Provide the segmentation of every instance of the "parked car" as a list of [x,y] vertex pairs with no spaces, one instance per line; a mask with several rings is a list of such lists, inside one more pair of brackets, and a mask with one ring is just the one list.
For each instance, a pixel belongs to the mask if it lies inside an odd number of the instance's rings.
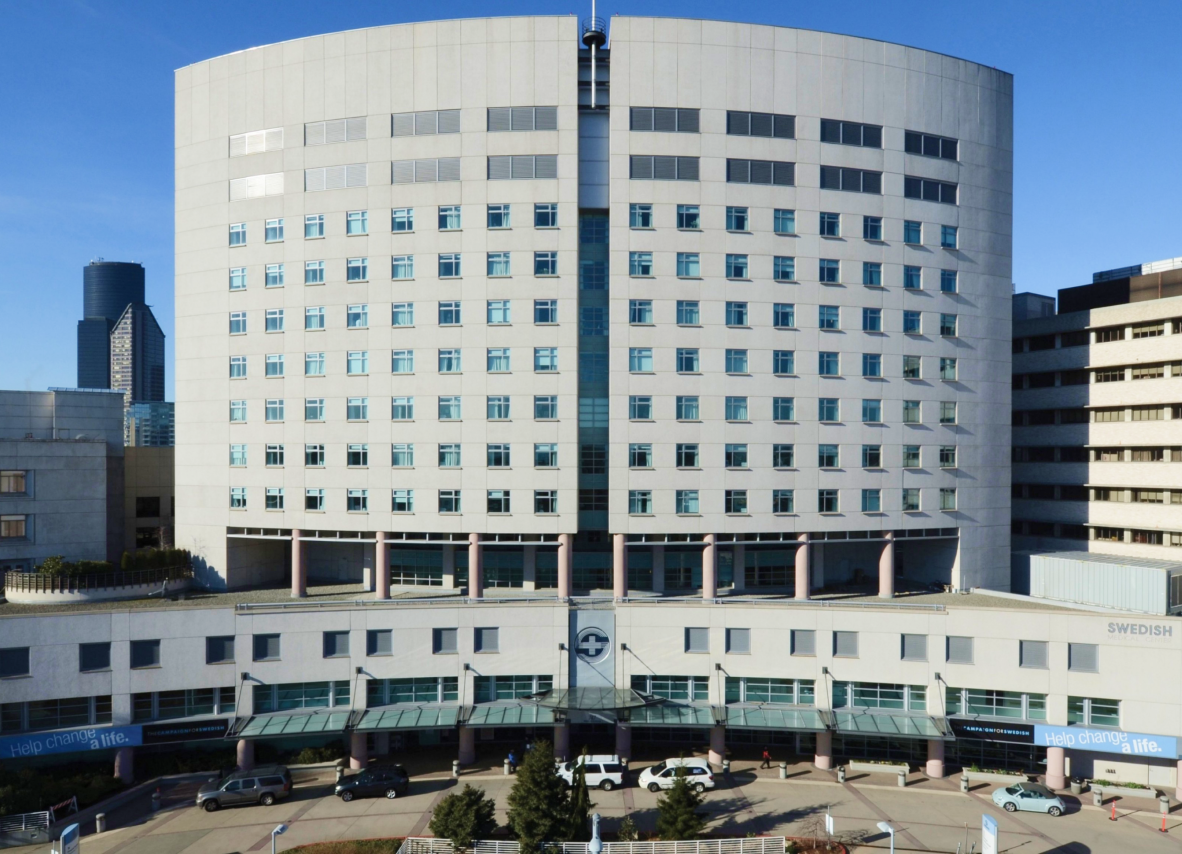
[[692,758],[684,759],[667,759],[642,771],[637,783],[652,792],[671,788],[674,784],[678,771],[683,768],[692,788],[700,793],[715,786],[713,774],[707,762],[703,759]]
[[196,797],[196,804],[210,813],[223,807],[257,803],[266,806],[291,795],[292,779],[287,767],[279,765],[260,766],[246,771],[235,771],[220,780],[213,780],[201,786]]
[[382,796],[391,799],[407,794],[409,786],[409,775],[401,765],[372,766],[355,775],[343,778],[335,785],[334,794],[347,802],[357,797],[375,797]]
[[1064,802],[1051,790],[1041,783],[1023,782],[1013,786],[997,789],[992,796],[993,802],[1008,812],[1023,811],[1031,811],[1048,813],[1052,816],[1060,816],[1065,810]]
[[558,763],[558,775],[569,785],[573,785],[577,766],[585,764],[586,783],[588,787],[611,791],[614,787],[623,785],[625,768],[617,755],[581,755],[572,762]]

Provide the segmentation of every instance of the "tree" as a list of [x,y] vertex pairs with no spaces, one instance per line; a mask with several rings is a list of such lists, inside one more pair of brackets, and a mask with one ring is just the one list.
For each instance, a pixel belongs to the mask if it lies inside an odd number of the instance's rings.
[[508,826],[520,844],[522,853],[538,851],[542,842],[560,841],[565,837],[570,817],[569,805],[570,797],[565,783],[558,775],[554,760],[552,744],[539,740],[525,756],[517,772],[515,784],[508,797]]
[[630,816],[625,816],[622,820],[617,831],[616,837],[618,841],[625,842],[637,841],[638,837],[638,831],[636,826]]
[[677,770],[674,784],[658,802],[657,836],[663,841],[693,840],[700,836],[706,826],[705,813],[698,811],[705,798],[692,789],[683,767]]
[[450,840],[458,853],[471,847],[473,841],[488,837],[497,827],[495,816],[495,802],[487,798],[484,791],[466,784],[461,792],[448,794],[435,809],[429,827],[434,836]]
[[590,813],[594,806],[590,799],[588,788],[586,782],[586,768],[587,754],[584,748],[582,759],[577,765],[573,776],[572,787],[569,794],[569,810],[565,837],[565,841],[576,842],[583,842],[590,841],[591,837],[589,825]]

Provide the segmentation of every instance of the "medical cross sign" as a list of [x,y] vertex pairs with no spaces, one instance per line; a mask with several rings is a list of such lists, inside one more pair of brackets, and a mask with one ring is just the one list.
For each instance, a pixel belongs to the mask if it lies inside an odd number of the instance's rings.
[[578,657],[587,662],[596,662],[605,657],[610,648],[610,641],[606,633],[598,628],[592,627],[583,630],[578,636],[575,648]]

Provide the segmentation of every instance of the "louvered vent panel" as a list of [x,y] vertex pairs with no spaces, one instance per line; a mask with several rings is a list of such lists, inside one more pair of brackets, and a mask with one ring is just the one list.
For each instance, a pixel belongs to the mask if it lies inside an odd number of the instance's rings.
[[247,178],[231,179],[229,188],[230,200],[238,200],[247,198]]
[[433,159],[415,160],[415,183],[435,182],[437,179],[437,160]]
[[365,117],[354,117],[345,120],[346,132],[346,138],[349,140],[356,140],[365,139],[367,135],[367,122]]
[[773,184],[780,186],[794,186],[794,163],[786,162],[777,162],[773,164],[774,168],[773,173]]
[[511,158],[508,156],[490,156],[488,159],[488,180],[506,180],[512,178],[511,169]]
[[553,130],[557,129],[557,107],[535,107],[534,129],[542,131]]
[[246,154],[246,134],[230,136],[229,141],[229,156],[232,157],[242,156]]
[[682,180],[699,181],[699,158],[695,157],[677,157],[677,179]]
[[404,184],[413,183],[415,178],[414,160],[404,160],[402,161],[394,161],[391,165],[391,180],[392,184]]
[[699,133],[699,111],[696,109],[690,109],[679,109],[677,112],[677,128],[678,132]]
[[533,156],[525,155],[516,155],[512,157],[512,178],[517,179],[528,179],[534,177],[534,160]]
[[326,167],[325,172],[325,189],[343,189],[346,184],[346,167],[342,165]]
[[263,176],[265,180],[264,192],[266,196],[277,195],[282,195],[284,191],[284,173],[273,173]]
[[282,150],[284,143],[284,132],[281,127],[276,129],[270,129],[263,132],[265,137],[265,150],[269,151]]
[[437,161],[438,165],[438,181],[460,181],[460,158],[441,158]]
[[757,113],[752,113],[750,119],[750,135],[760,137],[771,137],[773,128],[773,118],[771,114]]
[[653,158],[649,156],[632,155],[630,159],[630,179],[646,180],[653,178]]
[[772,164],[768,161],[750,161],[750,183],[770,185],[772,182]]
[[733,159],[728,159],[727,164],[727,181],[734,183],[750,183],[750,161]]
[[265,137],[263,132],[259,131],[246,134],[246,154],[262,153],[265,149]]
[[346,140],[346,121],[342,119],[325,122],[326,129],[325,132],[326,143],[330,144],[342,142]]
[[324,122],[305,123],[305,145],[310,146],[317,145],[321,145],[325,143],[325,129]]
[[325,190],[325,170],[322,168],[310,169],[305,170],[305,191],[310,192]]
[[400,113],[392,115],[392,136],[397,137],[410,136],[414,135],[415,118],[413,113]]
[[439,134],[454,133],[460,133],[460,110],[447,110],[438,112],[438,121],[437,128]]
[[247,198],[257,198],[265,195],[266,185],[266,175],[256,175],[247,178]]
[[651,131],[653,128],[653,112],[652,108],[646,108],[632,107],[630,114],[630,129],[634,131]]
[[668,156],[654,156],[653,161],[653,178],[656,180],[676,180],[677,174],[677,158]]
[[423,111],[414,114],[415,135],[434,135],[437,131],[437,113],[433,111]]
[[534,177],[540,179],[553,179],[557,178],[557,155],[537,155],[535,158],[534,171]]
[[533,107],[514,107],[512,110],[511,127],[513,131],[525,131],[532,130],[534,126],[533,121]]
[[346,187],[363,187],[367,185],[367,164],[353,164],[345,167],[345,183]]
[[677,129],[677,110],[668,108],[655,108],[653,111],[653,130],[657,132],[675,132]]
[[506,132],[511,130],[511,109],[506,107],[497,107],[495,108],[488,108],[487,115],[487,128],[489,132]]

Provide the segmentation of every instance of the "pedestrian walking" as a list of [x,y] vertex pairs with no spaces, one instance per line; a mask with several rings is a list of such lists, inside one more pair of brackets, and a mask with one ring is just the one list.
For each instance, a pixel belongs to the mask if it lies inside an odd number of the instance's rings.
[[517,761],[515,753],[511,750],[509,753],[507,758],[509,763],[510,772],[511,774],[516,772],[517,765]]
[[760,767],[762,769],[766,769],[770,768],[771,759],[769,750],[765,747],[762,753],[762,763]]

